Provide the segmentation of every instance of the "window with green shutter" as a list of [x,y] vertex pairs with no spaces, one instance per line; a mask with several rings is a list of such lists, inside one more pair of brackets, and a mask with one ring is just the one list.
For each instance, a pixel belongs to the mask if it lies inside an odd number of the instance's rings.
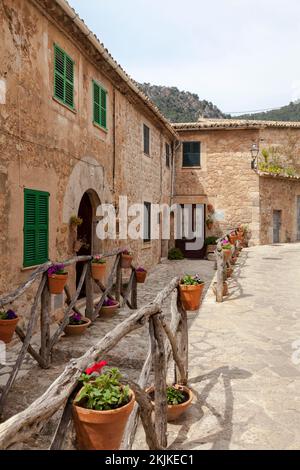
[[73,109],[74,107],[74,61],[60,48],[56,45],[54,45],[54,97],[56,98],[69,107]]
[[23,261],[24,267],[32,266],[44,263],[48,260],[48,249],[49,227],[49,193],[45,192],[28,189],[24,189],[24,259]]
[[107,92],[104,88],[94,81],[93,82],[93,122],[103,128],[107,130]]

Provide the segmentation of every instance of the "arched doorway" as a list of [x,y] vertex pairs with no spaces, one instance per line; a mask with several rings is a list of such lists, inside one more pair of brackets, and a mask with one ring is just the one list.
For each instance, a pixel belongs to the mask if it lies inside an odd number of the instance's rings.
[[[77,233],[77,239],[83,243],[79,251],[77,252],[77,256],[84,256],[92,254],[93,250],[93,212],[93,208],[91,198],[88,191],[83,194],[79,207],[78,212],[78,216],[83,220],[82,224],[78,226]],[[77,288],[82,273],[83,267],[83,263],[77,263],[76,268],[76,288]],[[85,284],[83,284],[79,298],[85,297]]]

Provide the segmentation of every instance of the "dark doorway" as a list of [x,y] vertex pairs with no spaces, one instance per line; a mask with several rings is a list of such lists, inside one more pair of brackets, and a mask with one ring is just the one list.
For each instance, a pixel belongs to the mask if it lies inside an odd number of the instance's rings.
[[[196,238],[190,239],[183,238],[181,239],[177,239],[175,242],[175,246],[181,250],[185,258],[192,259],[202,259],[204,258],[206,253],[206,249],[204,245],[200,250],[187,250],[186,248],[186,244],[188,243],[192,243],[196,241]],[[196,228],[195,226],[196,220],[196,204],[192,204],[192,219],[193,229],[195,232]],[[203,221],[202,221],[204,229],[204,238],[205,236],[205,205],[203,208]],[[182,227],[184,224],[184,220],[182,220]]]
[[273,243],[279,243],[280,241],[280,233],[281,227],[282,211],[280,210],[274,210],[273,213]]
[[[82,241],[83,244],[78,252],[77,251],[77,256],[81,256],[90,255],[92,252],[92,234],[93,214],[93,210],[89,194],[88,193],[84,193],[79,206],[78,215],[84,222],[78,227],[77,234],[77,239]],[[76,287],[78,286],[80,278],[82,273],[83,267],[83,263],[77,263],[76,268]],[[81,290],[79,298],[85,297],[85,283]]]

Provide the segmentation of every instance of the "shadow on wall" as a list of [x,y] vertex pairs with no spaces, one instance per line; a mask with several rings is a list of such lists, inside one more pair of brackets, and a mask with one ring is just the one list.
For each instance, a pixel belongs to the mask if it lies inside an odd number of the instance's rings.
[[[183,425],[178,421],[179,430],[175,439],[169,449],[177,449],[188,450],[198,448],[199,446],[211,443],[211,450],[229,450],[232,436],[232,424],[234,405],[234,398],[231,381],[236,380],[248,379],[252,374],[247,370],[225,366],[214,370],[207,374],[189,379],[189,384],[194,385],[192,389],[195,397],[189,414],[182,418]],[[204,416],[203,407],[206,407],[215,419],[217,430],[207,434],[203,427],[203,438],[201,435],[201,421]],[[224,387],[224,399],[218,400],[221,409],[217,409],[214,405],[210,404],[210,395],[213,391],[214,387],[220,384]],[[200,392],[195,388],[205,382],[207,382]],[[248,422],[242,424],[247,429]],[[214,401],[216,401],[216,396],[214,393]],[[191,435],[196,437],[191,440]],[[194,428],[191,434],[192,427]]]

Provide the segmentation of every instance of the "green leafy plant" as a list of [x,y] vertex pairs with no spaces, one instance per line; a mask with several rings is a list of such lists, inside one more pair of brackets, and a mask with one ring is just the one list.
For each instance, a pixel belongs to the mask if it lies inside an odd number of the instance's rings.
[[215,245],[218,239],[218,238],[214,236],[209,236],[211,237],[207,237],[205,240],[205,246],[211,245]]
[[111,368],[107,370],[99,375],[95,376],[102,367],[102,366],[98,368],[94,367],[86,370],[89,374],[85,373],[81,376],[80,381],[83,382],[83,386],[78,396],[75,398],[74,403],[85,408],[99,411],[104,410],[111,410],[119,408],[130,402],[130,390],[128,385],[124,386],[120,381],[122,377],[118,368]]
[[182,251],[178,248],[171,248],[168,253],[168,259],[171,260],[183,260],[184,258]]
[[285,167],[285,172],[287,176],[296,176],[296,171],[295,169],[291,167],[287,167],[286,169]]
[[168,405],[178,405],[186,401],[186,398],[182,391],[172,386],[168,386],[166,391],[167,395],[167,401]]
[[79,226],[83,223],[83,219],[75,215],[72,215],[70,219],[70,224],[75,226]]
[[198,275],[192,275],[186,274],[181,280],[181,284],[186,285],[196,285],[203,284],[203,282]]

